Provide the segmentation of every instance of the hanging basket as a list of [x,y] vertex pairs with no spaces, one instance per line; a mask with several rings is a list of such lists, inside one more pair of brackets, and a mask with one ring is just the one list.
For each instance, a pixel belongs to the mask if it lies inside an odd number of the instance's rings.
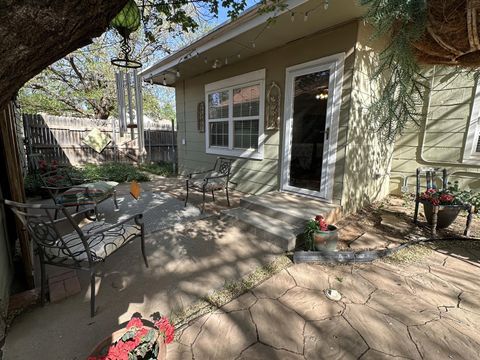
[[427,0],[427,22],[424,36],[413,44],[415,54],[419,62],[426,64],[438,64],[455,65],[467,67],[472,67],[480,65],[480,0]]

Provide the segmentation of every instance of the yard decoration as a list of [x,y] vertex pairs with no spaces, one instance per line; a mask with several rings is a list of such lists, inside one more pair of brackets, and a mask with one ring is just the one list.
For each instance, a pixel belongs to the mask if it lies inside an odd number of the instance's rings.
[[369,109],[369,116],[372,121],[376,121],[378,128],[388,140],[393,140],[411,122],[417,124],[422,115],[418,110],[429,94],[429,84],[421,70],[420,64],[442,64],[470,68],[480,65],[479,20],[476,16],[480,10],[480,0],[360,0],[360,4],[369,6],[365,19],[376,28],[374,38],[390,37],[390,42],[379,55],[379,64],[375,70],[373,77],[382,89],[382,93],[375,97]]
[[454,195],[447,190],[442,190],[438,191],[434,188],[430,188],[420,195],[424,208],[425,216],[429,225],[433,225],[433,219],[434,207],[438,207],[438,217],[436,227],[441,229],[446,228],[454,222],[462,208],[463,208]]
[[118,330],[97,345],[87,360],[130,360],[134,359],[138,360],[143,359],[166,359],[166,345],[170,344],[174,339],[175,328],[170,322],[167,317],[162,317],[158,320],[153,322],[153,324],[149,321],[143,320],[139,317],[132,317],[125,329]]
[[280,120],[280,112],[281,92],[280,88],[276,82],[272,82],[267,92],[267,103],[266,130],[276,130],[279,128]]
[[130,0],[125,6],[116,16],[111,22],[111,26],[116,29],[123,39],[122,41],[121,50],[123,54],[123,58],[115,58],[111,60],[111,63],[116,66],[127,68],[138,68],[142,66],[140,62],[130,59],[132,49],[128,43],[130,35],[139,28],[141,21],[141,17],[140,10],[134,0]]
[[336,250],[336,247],[338,239],[338,230],[336,226],[331,224],[327,224],[327,223],[322,215],[317,215],[314,219],[310,219],[307,223],[304,230],[305,244],[306,250],[327,250],[332,251]]

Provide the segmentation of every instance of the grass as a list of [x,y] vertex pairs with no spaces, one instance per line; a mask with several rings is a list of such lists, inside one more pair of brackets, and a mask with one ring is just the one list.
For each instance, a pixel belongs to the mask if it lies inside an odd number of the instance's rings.
[[413,245],[400,250],[396,252],[390,256],[384,258],[381,260],[388,263],[397,264],[405,264],[418,262],[426,256],[432,253],[432,249],[429,245],[418,244],[417,245]]
[[153,174],[166,177],[169,177],[174,175],[173,170],[173,164],[171,163],[160,161],[162,162],[147,164],[141,164],[139,168],[144,171],[146,171]]

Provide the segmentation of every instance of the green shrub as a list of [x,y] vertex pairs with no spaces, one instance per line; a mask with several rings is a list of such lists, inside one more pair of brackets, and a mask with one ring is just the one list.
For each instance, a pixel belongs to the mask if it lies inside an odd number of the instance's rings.
[[148,164],[144,164],[140,166],[140,169],[154,174],[166,177],[172,176],[173,174],[173,164],[171,163],[160,161],[162,162]]
[[27,196],[33,196],[40,195],[42,191],[41,186],[42,188],[43,184],[41,180],[37,174],[35,173],[30,173],[25,176],[24,181],[25,192]]
[[[67,171],[72,180],[79,179],[85,179],[89,182],[102,180],[119,182],[120,183],[135,180],[140,182],[150,180],[149,176],[145,174],[132,164],[116,163],[107,163],[105,164],[86,164],[82,167],[74,167],[62,168],[62,171]],[[29,196],[41,195],[45,197],[48,193],[40,188],[44,185],[37,173],[28,173],[24,179],[24,184],[27,197]]]
[[85,164],[81,169],[82,176],[90,181],[106,180],[108,181],[123,182],[128,182],[133,180],[138,181],[149,181],[150,179],[147,175],[143,173],[136,167],[131,164],[121,163],[108,163],[99,165],[95,164]]

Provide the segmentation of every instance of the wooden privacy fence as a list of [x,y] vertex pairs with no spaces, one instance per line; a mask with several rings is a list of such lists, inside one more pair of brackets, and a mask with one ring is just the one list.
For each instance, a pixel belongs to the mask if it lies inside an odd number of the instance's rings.
[[[119,134],[118,120],[107,120],[84,118],[65,117],[46,115],[38,115],[22,114],[24,128],[25,144],[30,169],[34,164],[33,154],[40,154],[46,161],[57,160],[59,164],[81,165],[87,163],[122,162],[136,162],[139,156],[137,138],[131,139],[129,131],[122,139]],[[161,161],[174,162],[176,150],[176,133],[163,124],[159,125],[154,124],[146,126],[144,131],[145,137],[146,160],[156,162]],[[83,142],[86,135],[95,128],[111,140],[109,144],[99,153]]]

